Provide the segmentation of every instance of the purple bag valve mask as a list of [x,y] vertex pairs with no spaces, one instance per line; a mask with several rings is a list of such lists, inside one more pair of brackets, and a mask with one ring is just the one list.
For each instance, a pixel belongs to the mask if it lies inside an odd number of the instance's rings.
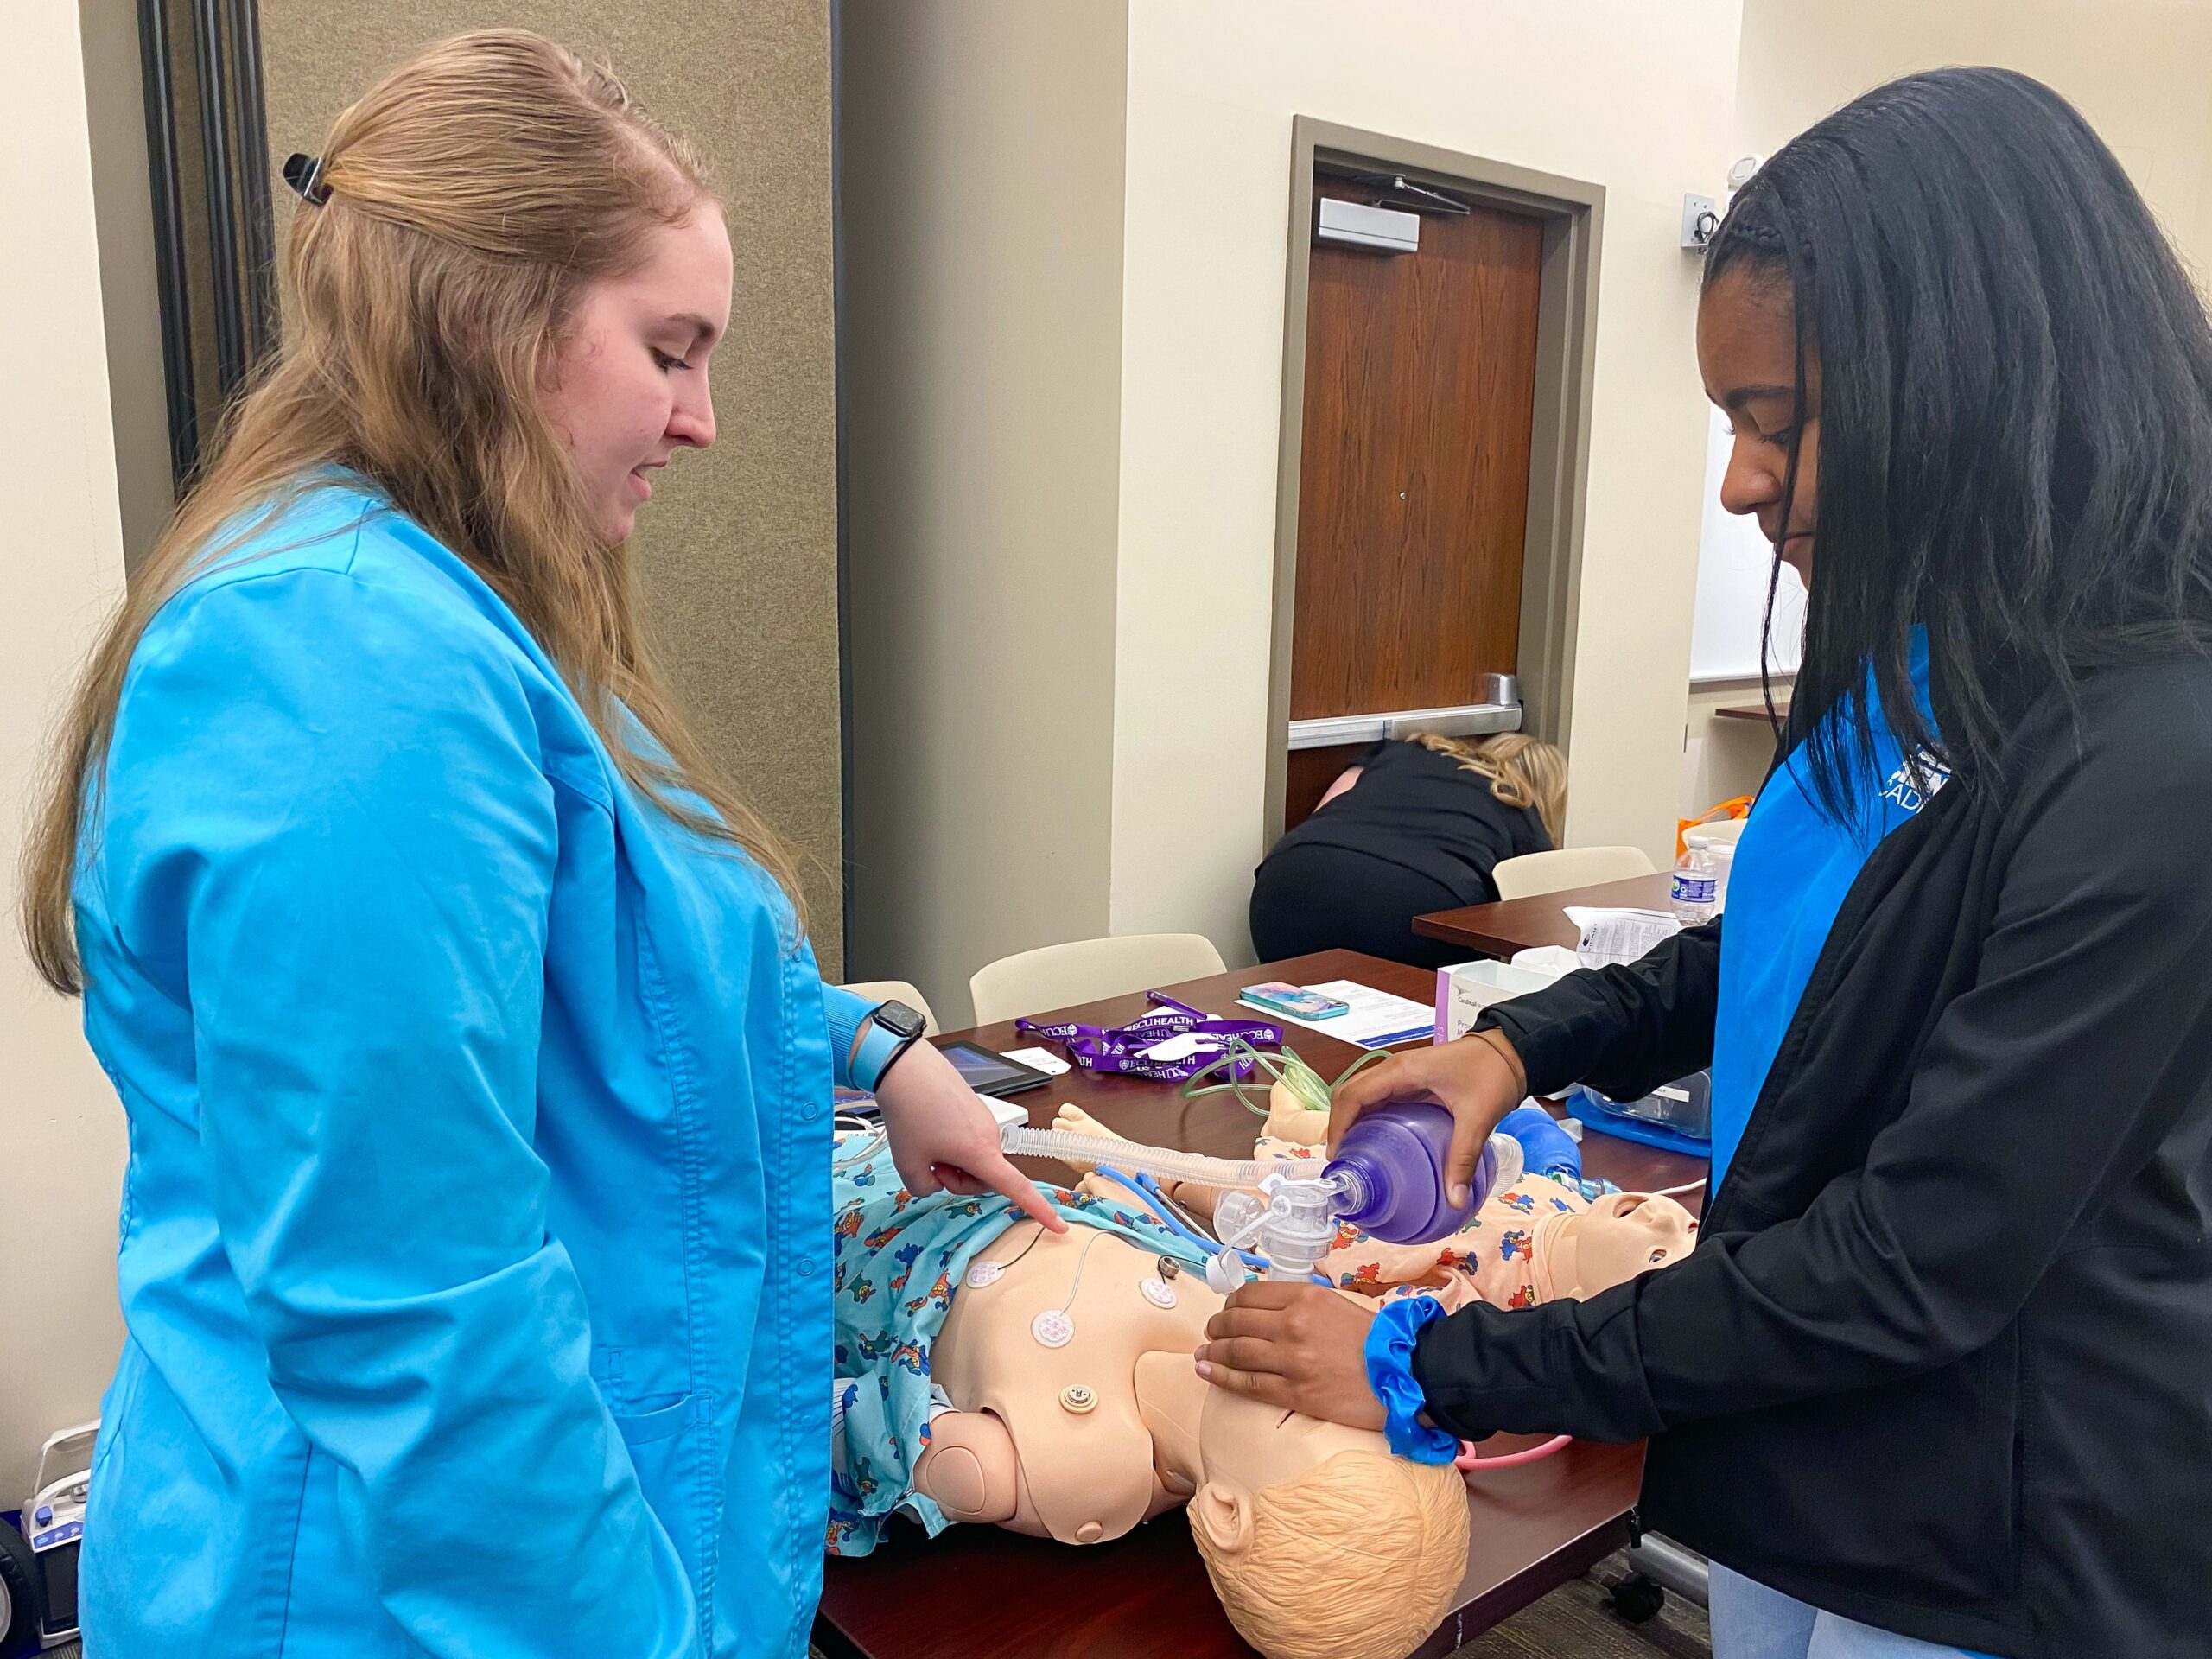
[[1458,1207],[1448,1203],[1445,1173],[1454,1120],[1445,1108],[1429,1103],[1393,1102],[1365,1112],[1345,1134],[1338,1156],[1326,1166],[1323,1179],[1338,1183],[1338,1217],[1392,1244],[1418,1244],[1442,1238],[1463,1228],[1489,1196],[1520,1178],[1522,1162],[1519,1143],[1503,1135],[1491,1135],[1470,1184],[1468,1202]]

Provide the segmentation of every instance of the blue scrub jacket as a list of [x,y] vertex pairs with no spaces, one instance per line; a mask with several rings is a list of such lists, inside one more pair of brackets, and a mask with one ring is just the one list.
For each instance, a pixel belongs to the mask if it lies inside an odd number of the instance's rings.
[[511,611],[463,563],[349,474],[284,505],[161,610],[134,654],[78,882],[87,1033],[130,1117],[118,1266],[128,1339],[104,1406],[81,1565],[87,1649],[105,1656],[523,1659],[802,1654],[818,1586],[829,1488],[831,1082],[868,1003],[823,984],[776,885],[747,858],[690,834],[625,785],[569,689]]

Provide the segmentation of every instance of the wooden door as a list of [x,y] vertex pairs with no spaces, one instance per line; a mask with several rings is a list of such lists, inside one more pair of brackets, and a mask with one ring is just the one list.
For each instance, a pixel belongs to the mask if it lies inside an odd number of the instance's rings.
[[[1487,676],[1516,671],[1544,236],[1538,219],[1478,205],[1465,215],[1423,214],[1417,253],[1388,254],[1316,242],[1311,245],[1289,715],[1293,722],[1480,703]],[[1337,749],[1294,747],[1288,759],[1284,803],[1286,828],[1300,821],[1364,741]],[[1376,199],[1370,188],[1322,174],[1314,179],[1314,198]]]

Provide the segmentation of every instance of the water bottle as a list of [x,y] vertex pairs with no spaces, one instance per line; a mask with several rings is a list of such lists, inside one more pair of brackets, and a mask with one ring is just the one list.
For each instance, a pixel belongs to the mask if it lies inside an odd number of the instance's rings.
[[1713,862],[1716,877],[1716,887],[1713,913],[1717,916],[1724,914],[1727,903],[1733,858],[1737,849],[1736,842],[1723,840],[1707,842],[1708,855]]
[[1676,866],[1671,881],[1670,899],[1673,912],[1685,928],[1703,925],[1716,914],[1719,868],[1703,838],[1691,838]]
[[1469,1202],[1456,1208],[1448,1202],[1444,1172],[1454,1122],[1448,1109],[1430,1103],[1395,1102],[1363,1113],[1346,1133],[1338,1155],[1324,1170],[1324,1179],[1338,1183],[1338,1217],[1390,1243],[1420,1244],[1442,1238],[1461,1229],[1491,1193],[1516,1181],[1523,1172],[1521,1146],[1509,1135],[1492,1134],[1470,1185]]

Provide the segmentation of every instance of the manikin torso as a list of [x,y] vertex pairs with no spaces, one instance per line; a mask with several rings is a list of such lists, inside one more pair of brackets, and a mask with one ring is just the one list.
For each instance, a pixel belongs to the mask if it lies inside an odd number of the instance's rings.
[[[1078,1228],[1057,1236],[1024,1221],[983,1252],[957,1293],[932,1356],[932,1375],[959,1414],[938,1417],[916,1483],[956,1518],[995,1521],[1015,1530],[1079,1544],[1119,1536],[1150,1516],[1187,1501],[1197,1484],[1198,1414],[1207,1391],[1191,1359],[1222,1299],[1197,1277],[1114,1235]],[[988,1414],[987,1422],[963,1422],[966,1414]]]
[[[1465,1567],[1470,1516],[1458,1471],[1392,1456],[1383,1435],[1284,1411],[1211,1386],[1198,1376],[1192,1355],[1224,1300],[1193,1271],[1166,1262],[1120,1230],[1074,1214],[1065,1235],[1019,1222],[978,1252],[954,1283],[928,1356],[926,1375],[951,1402],[927,1421],[925,1447],[911,1464],[911,1491],[933,1501],[945,1520],[991,1523],[1076,1545],[1113,1540],[1172,1507],[1186,1506],[1194,1538],[1226,1613],[1245,1639],[1272,1659],[1395,1659],[1423,1641],[1447,1611]],[[1695,1225],[1672,1200],[1624,1194],[1587,1205],[1575,1190],[1538,1177],[1493,1198],[1464,1232],[1427,1247],[1382,1246],[1349,1231],[1323,1265],[1363,1307],[1416,1287],[1452,1306],[1473,1299],[1510,1304],[1592,1294],[1688,1253]],[[1270,1117],[1259,1156],[1310,1157],[1326,1116],[1281,1109]],[[1184,1189],[1181,1202],[1205,1215],[1217,1194]],[[1098,1128],[1074,1108],[1064,1108],[1058,1128]]]
[[[1381,1434],[1256,1408],[1248,1425],[1196,1374],[1192,1356],[1222,1299],[1198,1277],[1118,1236],[1077,1226],[1058,1236],[1024,1221],[983,1250],[957,1291],[931,1356],[931,1374],[956,1409],[935,1418],[914,1481],[953,1520],[988,1522],[1077,1545],[1111,1539],[1190,1497],[1205,1478],[1199,1433],[1224,1436],[1220,1464],[1258,1486],[1312,1467],[1339,1450],[1387,1451]],[[1681,1256],[1694,1243],[1695,1223],[1672,1200],[1621,1194],[1589,1205],[1556,1183],[1539,1179],[1487,1203],[1466,1233],[1413,1252],[1396,1246],[1386,1284],[1359,1283],[1363,1306],[1390,1281],[1421,1284],[1449,1306],[1482,1299],[1503,1305],[1587,1294]],[[1291,1111],[1279,1101],[1258,1152],[1262,1158],[1320,1137],[1326,1115]],[[1513,1294],[1494,1270],[1437,1271],[1439,1264],[1477,1255],[1510,1260]],[[1073,1107],[1062,1109],[1058,1128],[1098,1130],[1102,1127]],[[1211,1193],[1185,1190],[1184,1199],[1210,1211]]]
[[[1162,1272],[1160,1261],[1117,1236],[1076,1228],[1057,1236],[1024,1222],[979,1258],[990,1265],[957,1293],[933,1356],[933,1375],[957,1409],[937,1419],[916,1481],[949,1515],[1077,1544],[1116,1537],[1166,1510],[1188,1502],[1204,1481],[1246,1493],[1300,1476],[1344,1450],[1388,1455],[1382,1435],[1268,1407],[1210,1387],[1198,1374],[1192,1357],[1222,1298],[1189,1272]],[[1060,1315],[1046,1330],[1067,1340],[1056,1348],[1037,1341],[1039,1315]]]

